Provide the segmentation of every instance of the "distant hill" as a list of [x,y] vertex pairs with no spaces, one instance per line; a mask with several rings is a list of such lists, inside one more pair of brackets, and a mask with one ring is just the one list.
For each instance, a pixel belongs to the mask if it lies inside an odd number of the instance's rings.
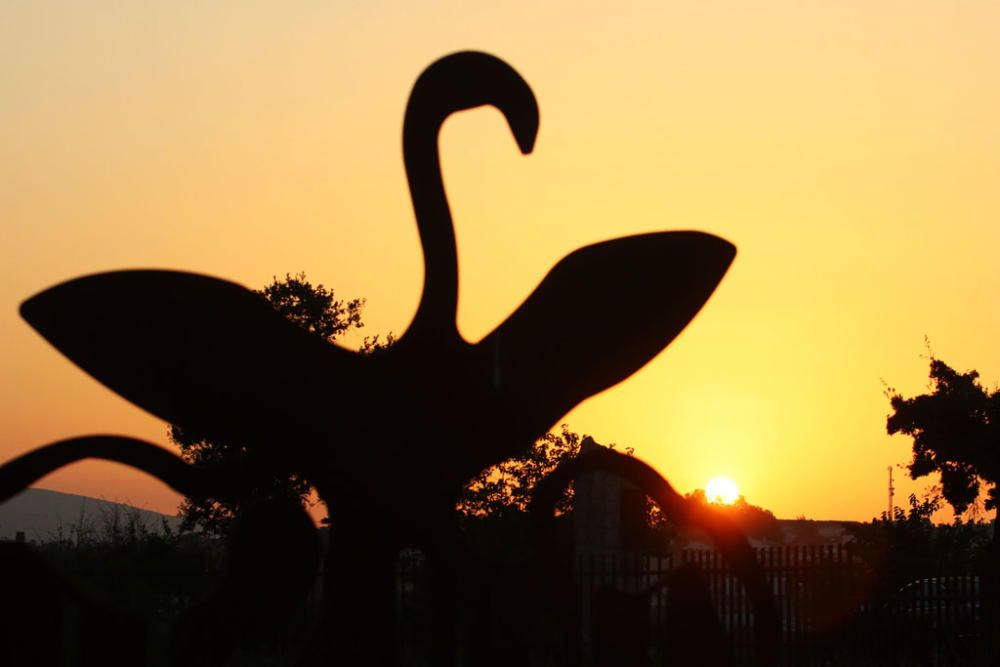
[[117,514],[121,520],[133,515],[139,518],[149,530],[161,530],[164,518],[172,528],[179,527],[180,518],[105,500],[35,488],[31,488],[0,505],[0,539],[13,539],[18,531],[23,531],[28,541],[45,541],[57,539],[60,533],[67,538],[79,528],[86,530],[98,530]]

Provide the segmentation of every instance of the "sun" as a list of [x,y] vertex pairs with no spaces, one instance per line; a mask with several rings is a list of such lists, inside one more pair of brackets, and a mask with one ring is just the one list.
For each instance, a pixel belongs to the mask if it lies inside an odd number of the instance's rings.
[[716,476],[707,483],[705,493],[707,499],[710,503],[721,504],[733,504],[739,497],[739,490],[737,485],[731,478],[724,476]]

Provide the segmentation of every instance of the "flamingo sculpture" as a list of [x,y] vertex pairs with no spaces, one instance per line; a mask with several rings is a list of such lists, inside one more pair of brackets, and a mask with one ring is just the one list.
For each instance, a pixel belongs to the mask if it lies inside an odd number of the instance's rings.
[[[449,628],[462,550],[454,509],[464,483],[483,469],[521,453],[579,402],[625,379],[652,359],[688,324],[713,292],[736,254],[732,244],[704,232],[680,231],[630,236],[581,248],[561,260],[522,305],[490,334],[474,345],[462,339],[456,327],[458,269],[454,230],[441,175],[437,135],[449,114],[489,104],[502,111],[522,153],[532,151],[539,125],[539,111],[531,89],[515,70],[493,55],[461,51],[428,66],[415,83],[406,110],[403,133],[404,162],[424,256],[424,282],[420,305],[408,331],[386,352],[368,357],[314,338],[282,318],[249,289],[217,278],[173,271],[135,270],[96,274],[59,284],[25,301],[20,313],[42,336],[77,365],[123,397],[168,422],[215,439],[246,443],[260,466],[291,470],[312,483],[332,511],[332,544],[327,563],[328,631],[340,654],[382,665],[391,659],[391,645],[383,639],[392,623],[395,559],[403,546],[420,546],[428,556],[439,628]],[[122,461],[147,470],[186,492],[224,481],[224,475],[198,477],[157,447],[94,436],[42,448],[0,469],[0,501],[50,469],[90,455]],[[593,327],[584,319],[597,303],[614,312],[614,327]],[[448,636],[440,640],[441,660],[447,660]]]

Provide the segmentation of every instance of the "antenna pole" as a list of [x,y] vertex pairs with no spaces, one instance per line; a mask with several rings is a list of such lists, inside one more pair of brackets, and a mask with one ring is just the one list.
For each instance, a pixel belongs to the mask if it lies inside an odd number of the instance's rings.
[[888,474],[888,512],[887,516],[891,522],[893,513],[894,486],[893,483],[893,469],[891,465],[887,466]]

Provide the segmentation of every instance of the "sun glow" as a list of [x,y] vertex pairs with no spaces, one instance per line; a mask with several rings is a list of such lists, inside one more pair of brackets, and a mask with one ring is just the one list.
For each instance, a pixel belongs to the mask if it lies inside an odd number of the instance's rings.
[[733,504],[739,497],[739,490],[737,485],[731,478],[723,476],[719,476],[712,479],[707,483],[705,492],[707,500],[711,503],[722,504]]

